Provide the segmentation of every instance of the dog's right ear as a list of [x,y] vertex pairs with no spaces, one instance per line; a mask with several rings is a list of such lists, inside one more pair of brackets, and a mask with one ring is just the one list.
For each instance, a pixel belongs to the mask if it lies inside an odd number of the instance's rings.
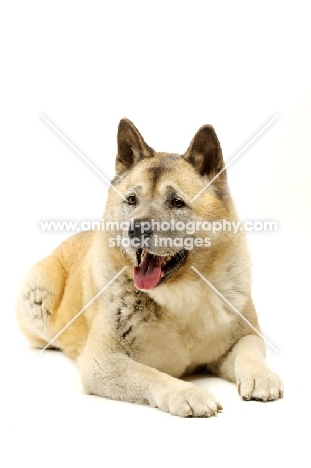
[[145,158],[149,158],[154,156],[154,150],[148,146],[139,132],[132,122],[125,118],[120,120],[118,128],[118,134],[117,138],[118,146],[118,153],[116,159],[116,174],[119,175],[130,169],[141,160]]

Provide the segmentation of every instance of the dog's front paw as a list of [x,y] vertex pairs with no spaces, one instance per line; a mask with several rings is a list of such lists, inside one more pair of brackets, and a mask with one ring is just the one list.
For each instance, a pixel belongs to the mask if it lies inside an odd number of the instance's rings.
[[209,391],[196,386],[192,384],[185,384],[180,388],[175,390],[173,389],[169,389],[157,399],[156,406],[163,410],[175,415],[183,417],[208,417],[217,415],[217,412],[221,411],[222,407],[220,404]]
[[265,367],[261,368],[255,369],[247,375],[241,377],[237,380],[238,388],[239,393],[243,400],[252,400],[250,399],[258,400],[266,402],[266,401],[277,400],[283,396],[283,385],[281,380],[279,376],[268,369],[268,368]]

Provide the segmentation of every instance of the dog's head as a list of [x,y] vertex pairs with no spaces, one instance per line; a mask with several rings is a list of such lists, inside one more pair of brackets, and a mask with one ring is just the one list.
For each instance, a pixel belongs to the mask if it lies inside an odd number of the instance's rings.
[[[125,252],[129,262],[134,266],[133,272],[134,282],[138,289],[148,290],[169,282],[181,275],[187,264],[193,262],[194,257],[208,257],[207,252],[220,237],[209,232],[207,223],[230,217],[231,202],[220,144],[212,126],[206,125],[200,128],[193,138],[187,151],[182,155],[169,153],[155,152],[145,141],[134,125],[128,119],[122,119],[119,124],[118,133],[118,153],[116,159],[116,176],[111,183],[119,193],[110,189],[104,218],[119,223],[120,229],[119,243],[112,243],[113,248],[118,248]],[[205,186],[213,180],[206,189]]]

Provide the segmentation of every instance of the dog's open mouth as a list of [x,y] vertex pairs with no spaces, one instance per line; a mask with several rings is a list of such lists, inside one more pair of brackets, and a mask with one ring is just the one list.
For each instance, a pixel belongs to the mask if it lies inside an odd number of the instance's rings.
[[143,249],[138,249],[136,252],[137,264],[134,268],[134,284],[139,289],[152,289],[161,283],[178,270],[184,262],[187,254],[186,250],[181,251],[172,256],[157,256],[148,252]]

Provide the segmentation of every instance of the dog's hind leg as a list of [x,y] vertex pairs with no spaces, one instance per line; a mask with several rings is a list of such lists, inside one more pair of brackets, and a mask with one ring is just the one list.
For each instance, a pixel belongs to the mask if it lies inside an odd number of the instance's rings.
[[50,255],[33,266],[26,276],[19,291],[16,303],[16,310],[17,320],[20,328],[24,334],[29,340],[32,346],[38,348],[43,348],[53,337],[53,333],[50,326],[51,319],[55,318],[63,293],[66,277],[65,271],[58,259]]

